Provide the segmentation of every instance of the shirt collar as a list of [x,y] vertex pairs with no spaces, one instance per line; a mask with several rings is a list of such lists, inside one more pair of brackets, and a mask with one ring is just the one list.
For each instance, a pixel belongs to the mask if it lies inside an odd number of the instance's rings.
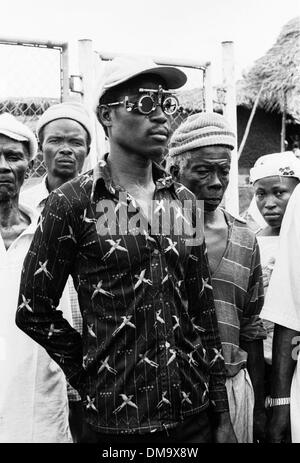
[[48,189],[47,186],[47,175],[45,175],[42,179],[41,183],[40,184],[40,195],[38,207],[44,207],[45,202],[50,194]]
[[37,212],[32,208],[27,205],[28,204],[19,203],[19,210],[26,214],[29,218],[30,219],[30,223],[26,229],[17,237],[10,247],[6,250],[2,236],[0,235],[0,252],[1,254],[4,250],[5,251],[4,255],[7,255],[7,252],[12,251],[10,250],[14,249],[13,244],[20,240],[22,240],[26,235],[30,235],[33,236],[36,230],[39,216]]
[[24,230],[23,234],[33,234],[35,233],[39,217],[39,215],[34,208],[29,207],[27,204],[19,203],[19,209],[24,213],[30,218],[30,223],[28,227]]
[[[102,181],[108,191],[114,195],[118,188],[113,183],[109,166],[107,162],[108,153],[106,153],[103,160],[99,161],[93,170],[93,180],[91,196],[92,202],[95,198],[95,194],[98,183]],[[159,190],[164,188],[168,188],[173,187],[174,183],[172,176],[167,174],[167,172],[156,163],[154,161],[152,164],[153,179],[156,185],[156,189]]]

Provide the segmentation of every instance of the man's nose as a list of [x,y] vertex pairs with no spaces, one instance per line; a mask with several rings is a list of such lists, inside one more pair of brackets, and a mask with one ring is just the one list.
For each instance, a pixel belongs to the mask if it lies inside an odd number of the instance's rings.
[[211,175],[210,187],[218,188],[222,188],[222,184],[219,177],[217,172],[212,172]]
[[70,146],[67,142],[65,142],[60,146],[59,151],[60,153],[67,154],[72,154],[73,152]]
[[0,154],[0,170],[1,172],[10,171],[10,166],[5,157],[5,156]]
[[155,121],[156,122],[161,124],[165,124],[168,120],[166,115],[163,111],[160,105],[157,105],[155,109],[150,115],[150,119]]
[[265,204],[264,207],[268,209],[272,209],[276,206],[274,202],[274,200],[272,196],[267,196],[265,200]]

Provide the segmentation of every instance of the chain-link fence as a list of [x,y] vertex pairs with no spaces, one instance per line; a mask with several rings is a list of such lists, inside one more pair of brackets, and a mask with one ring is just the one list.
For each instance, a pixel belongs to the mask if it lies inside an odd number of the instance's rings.
[[[0,59],[2,63],[2,68],[0,84],[0,113],[8,112],[27,125],[34,131],[38,119],[48,107],[63,100],[66,89],[66,81],[68,76],[64,75],[67,71],[67,57],[66,52],[67,48],[66,44],[37,43],[33,41],[5,39],[0,39]],[[29,175],[30,179],[40,177],[45,174],[45,169],[41,153],[39,153],[37,157],[33,168]]]

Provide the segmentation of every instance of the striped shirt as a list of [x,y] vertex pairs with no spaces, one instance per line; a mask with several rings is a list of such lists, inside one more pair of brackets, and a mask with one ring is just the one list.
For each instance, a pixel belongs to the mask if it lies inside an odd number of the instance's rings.
[[[79,391],[85,407],[85,419],[96,430],[108,433],[149,433],[175,426],[187,417],[207,408],[210,402],[215,412],[229,411],[225,383],[225,369],[211,287],[206,251],[202,234],[197,243],[189,245],[185,234],[176,233],[180,214],[172,212],[168,234],[152,234],[152,228],[147,227],[138,234],[134,233],[137,221],[142,223],[143,215],[131,196],[126,194],[122,205],[118,194],[123,190],[112,182],[108,165],[103,161],[90,172],[66,183],[50,195],[42,215],[41,221],[24,264],[23,276],[20,289],[20,304],[16,320],[21,329],[43,346],[64,371],[71,385]],[[172,200],[193,202],[196,198],[185,187],[172,181],[158,166],[153,165],[153,176],[156,186],[154,196],[155,216],[164,221],[164,204]],[[69,325],[56,309],[62,290],[70,272],[74,281],[83,318],[83,337]],[[100,233],[100,225],[106,222],[111,213],[115,219],[107,229],[107,234]],[[122,223],[123,213],[131,229],[125,234]],[[25,300],[30,309],[21,304]]]
[[235,376],[242,368],[246,367],[247,353],[240,346],[240,340],[251,341],[265,338],[266,334],[259,316],[264,300],[264,292],[259,250],[255,234],[249,229],[244,221],[233,217],[227,211],[223,211],[229,230],[226,249],[217,269],[212,275],[213,292],[225,362],[227,376]]
[[[70,313],[72,320],[72,326],[80,333],[82,333],[82,319],[77,294],[71,276],[68,280],[64,290],[64,296],[60,303],[60,307],[65,315],[66,313]],[[21,199],[23,203],[28,205],[35,210],[40,215],[44,207],[49,194],[47,183],[47,175],[45,175],[39,183],[30,188],[24,189],[21,190]],[[80,396],[76,390],[68,383],[67,384],[68,399],[73,402],[81,400]]]

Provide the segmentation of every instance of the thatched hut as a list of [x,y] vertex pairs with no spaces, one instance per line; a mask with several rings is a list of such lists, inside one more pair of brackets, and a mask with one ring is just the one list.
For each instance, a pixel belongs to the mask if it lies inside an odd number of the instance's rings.
[[253,106],[262,86],[262,90],[259,99],[258,105],[269,111],[275,110],[281,113],[287,112],[300,122],[300,17],[296,17],[291,20],[284,26],[275,43],[264,56],[255,61],[254,65],[244,76],[242,81],[240,81],[240,104]]
[[[283,149],[292,149],[294,140],[300,139],[300,18],[294,18],[284,26],[274,46],[262,57],[257,60],[251,68],[236,85],[237,115],[238,148],[240,148],[254,105],[255,111],[250,130],[239,161],[239,171],[242,177],[247,178],[249,170],[260,155],[279,151]],[[181,92],[178,97],[183,108],[183,113],[177,121],[184,118],[189,114],[202,111],[204,107],[203,100],[203,90],[199,88]],[[214,111],[222,113],[226,102],[226,89],[219,87],[214,87]]]
[[[275,43],[266,54],[257,60],[249,71],[244,75],[242,80],[238,82],[238,87],[237,92],[239,105],[249,109],[257,106],[258,110],[280,115],[281,120],[280,135],[280,150],[284,151],[288,146],[290,149],[294,139],[300,136],[299,127],[293,127],[300,123],[300,17],[296,17],[291,20],[284,26]],[[245,149],[241,158],[241,165],[244,157],[248,155]]]

